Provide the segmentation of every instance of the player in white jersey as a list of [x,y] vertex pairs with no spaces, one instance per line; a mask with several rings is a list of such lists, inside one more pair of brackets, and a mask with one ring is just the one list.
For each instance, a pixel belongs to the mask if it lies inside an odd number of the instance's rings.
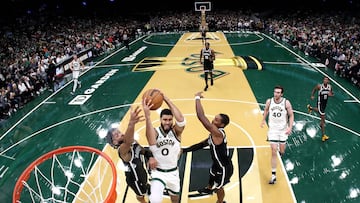
[[84,69],[84,65],[82,61],[76,56],[78,55],[74,55],[73,58],[73,60],[70,65],[70,68],[72,72],[73,80],[73,84],[74,82],[73,88],[71,94],[74,94],[76,89],[78,84],[80,89],[81,87],[81,82],[79,81],[80,71],[82,71]]
[[261,124],[262,128],[266,123],[266,119],[268,115],[268,125],[269,129],[268,132],[267,139],[270,143],[272,153],[271,157],[271,161],[272,175],[269,184],[274,184],[276,181],[277,154],[278,146],[280,150],[280,155],[283,155],[285,153],[286,143],[288,137],[291,133],[294,120],[294,115],[293,111],[292,106],[289,100],[285,99],[283,96],[283,87],[279,86],[274,86],[274,97],[267,99],[264,110],[263,117]]
[[[169,109],[163,109],[160,114],[160,126],[154,129],[150,116],[150,109],[152,106],[151,101],[143,100],[143,106],[146,122],[146,137],[154,157],[157,161],[158,164],[156,169],[151,170],[151,186],[149,199],[151,203],[161,203],[163,199],[163,191],[166,189],[170,196],[172,203],[179,203],[180,185],[180,180],[178,168],[178,161],[180,154],[181,144],[181,136],[186,124],[185,118],[177,107],[172,103],[170,99],[161,92],[164,98],[164,102],[168,105]],[[175,125],[173,119],[175,117]]]
[[204,26],[200,26],[200,32],[202,40],[202,44],[204,44],[206,41],[206,27]]

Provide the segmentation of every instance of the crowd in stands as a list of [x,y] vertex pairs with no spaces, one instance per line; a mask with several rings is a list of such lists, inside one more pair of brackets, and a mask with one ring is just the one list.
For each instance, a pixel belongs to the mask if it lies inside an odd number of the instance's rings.
[[[1,93],[0,104],[0,119],[6,119],[38,95],[45,91],[57,91],[63,84],[62,78],[64,71],[61,66],[56,66],[62,61],[85,49],[92,48],[95,57],[103,54],[121,46],[123,42],[122,37],[126,31],[131,39],[134,39],[143,33],[158,32],[189,31],[196,31],[199,27],[199,13],[194,11],[187,12],[172,12],[148,13],[145,19],[143,14],[138,20],[135,16],[127,17],[105,18],[86,17],[85,18],[37,16],[32,18],[28,16],[17,18],[15,22],[3,26],[0,30],[0,89]],[[360,87],[359,53],[360,49],[360,19],[342,12],[316,14],[316,12],[308,13],[288,13],[280,15],[265,15],[248,11],[212,11],[207,14],[207,21],[211,30],[226,30],[230,31],[251,30],[259,30],[268,33],[302,51],[306,54],[318,58],[328,65],[330,60],[335,60],[334,70],[339,76],[347,78],[355,85]]]
[[308,13],[304,12],[299,15],[298,13],[283,15],[279,15],[267,19],[267,31],[273,34],[279,39],[303,51],[305,55],[309,55],[317,58],[326,65],[334,69],[334,73],[349,80],[356,86],[360,87],[360,19],[355,16],[350,16],[344,13],[333,12],[318,14],[316,12]]
[[122,21],[108,21],[101,19],[83,19],[79,18],[63,17],[54,18],[50,20],[42,16],[41,18],[27,18],[29,17],[18,18],[15,24],[9,24],[1,28],[0,49],[0,89],[1,93],[0,104],[0,119],[6,119],[27,103],[46,90],[51,91],[57,91],[64,83],[65,69],[61,66],[56,66],[61,62],[86,49],[92,48],[95,57],[114,49],[122,43],[122,36],[124,32],[132,32],[137,29],[132,26],[125,27],[125,25],[140,25],[136,22]]

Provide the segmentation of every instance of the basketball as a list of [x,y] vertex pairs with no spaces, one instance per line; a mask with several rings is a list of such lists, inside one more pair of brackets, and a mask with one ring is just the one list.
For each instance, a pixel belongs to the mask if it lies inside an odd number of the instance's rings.
[[163,96],[159,90],[157,89],[149,89],[144,93],[142,98],[145,99],[145,97],[147,101],[151,99],[151,103],[154,105],[149,109],[152,110],[156,110],[162,105],[163,101]]

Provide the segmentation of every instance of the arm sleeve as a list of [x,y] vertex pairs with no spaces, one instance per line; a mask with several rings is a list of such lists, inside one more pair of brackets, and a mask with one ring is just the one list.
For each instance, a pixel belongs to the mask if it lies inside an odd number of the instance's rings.
[[207,146],[208,146],[208,144],[207,140],[205,140],[201,142],[193,145],[187,148],[185,148],[183,149],[183,153],[194,151],[201,149]]

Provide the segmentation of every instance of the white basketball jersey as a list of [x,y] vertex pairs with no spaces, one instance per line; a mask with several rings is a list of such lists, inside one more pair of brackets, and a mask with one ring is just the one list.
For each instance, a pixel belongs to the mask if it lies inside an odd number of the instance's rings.
[[284,98],[278,103],[275,102],[273,97],[272,99],[271,97],[269,109],[268,123],[270,130],[281,131],[286,130],[288,121],[287,122],[288,118],[286,107],[286,99]]
[[77,60],[73,60],[72,64],[74,72],[75,71],[79,71],[80,69],[80,64],[79,59]]
[[150,148],[153,154],[155,159],[157,160],[158,164],[157,168],[164,169],[164,170],[171,169],[177,167],[181,146],[180,142],[177,138],[174,130],[169,131],[165,136],[164,133],[159,126],[158,128],[155,128],[158,134],[157,141],[156,145],[150,146]]

